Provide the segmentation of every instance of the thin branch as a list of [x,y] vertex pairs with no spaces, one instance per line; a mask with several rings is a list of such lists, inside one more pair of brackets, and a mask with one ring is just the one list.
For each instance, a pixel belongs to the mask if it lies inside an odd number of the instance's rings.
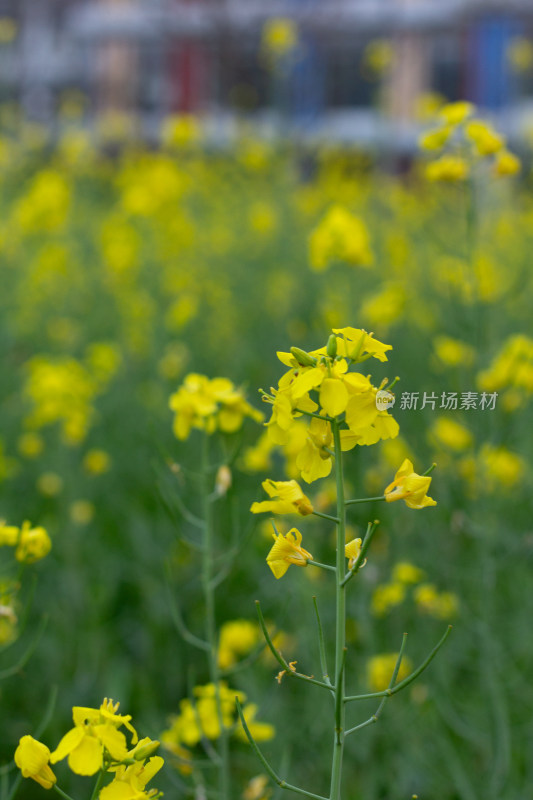
[[293,670],[281,654],[275,647],[269,634],[262,613],[259,601],[256,601],[256,606],[260,624],[263,634],[271,652],[288,676],[289,677],[297,678],[321,687],[330,691],[332,687],[327,683],[318,680]]
[[425,660],[418,668],[403,680],[391,689],[387,689],[380,692],[370,693],[361,695],[349,696],[345,697],[345,702],[356,701],[389,696],[393,695],[407,686],[417,678],[429,665],[445,642],[452,630],[452,626],[449,625],[444,635]]
[[189,631],[185,624],[175,597],[173,596],[169,580],[167,574],[167,592],[170,610],[172,619],[178,631],[184,640],[197,648],[208,652],[210,649],[210,644]]
[[381,496],[372,497],[366,498],[359,498],[345,501],[345,505],[348,506],[363,503],[375,501],[382,501],[386,500],[385,494]]
[[258,747],[247,725],[238,697],[235,698],[240,720],[248,740],[250,744],[264,768],[272,780],[281,788],[318,800],[327,800],[329,799],[292,785],[280,778],[272,768]]
[[293,414],[299,413],[307,416],[316,418],[322,421],[333,422],[334,419],[326,415],[326,416],[313,412],[309,412],[298,409],[294,409]]
[[425,660],[414,672],[399,683],[391,690],[391,694],[394,694],[407,686],[415,680],[427,667],[436,655],[437,653],[443,645],[450,634],[453,626],[449,625],[446,631],[440,640]]
[[337,524],[339,523],[340,519],[336,516],[331,515],[313,510],[312,515],[331,521]]
[[28,662],[37,646],[48,622],[48,617],[44,616],[41,621],[38,631],[24,653],[22,655],[13,665],[1,671],[0,672],[0,680],[7,678],[19,672],[25,665]]
[[[346,736],[347,736],[365,727],[378,721],[384,706],[390,695],[385,695],[373,716],[364,722],[346,731]],[[403,634],[402,642],[390,682],[387,690],[392,691],[398,675],[402,660],[407,640],[407,633]]]
[[328,571],[336,572],[336,568],[334,566],[325,564],[321,562],[318,562],[314,560],[308,559],[306,564],[318,567],[324,569]]

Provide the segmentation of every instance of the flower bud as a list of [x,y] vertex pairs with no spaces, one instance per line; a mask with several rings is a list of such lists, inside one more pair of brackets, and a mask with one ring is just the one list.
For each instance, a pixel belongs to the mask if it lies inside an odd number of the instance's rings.
[[291,347],[290,351],[299,364],[303,366],[309,366],[313,367],[316,366],[317,362],[316,358],[313,357],[303,350],[297,347]]
[[332,358],[335,358],[337,351],[337,340],[335,334],[330,334],[327,345],[327,355]]
[[138,748],[134,754],[134,758],[138,761],[140,761],[150,757],[158,750],[160,746],[160,742],[157,740],[153,740]]

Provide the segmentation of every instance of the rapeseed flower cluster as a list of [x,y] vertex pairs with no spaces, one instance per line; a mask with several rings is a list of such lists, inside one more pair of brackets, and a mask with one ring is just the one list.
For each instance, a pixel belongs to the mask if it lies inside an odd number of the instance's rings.
[[430,181],[456,182],[465,180],[469,177],[472,165],[477,161],[489,158],[493,159],[492,165],[493,173],[497,176],[513,175],[520,171],[520,160],[507,149],[504,137],[495,131],[491,124],[483,120],[474,118],[475,108],[471,103],[462,101],[444,106],[440,111],[438,127],[424,134],[420,139],[420,145],[424,150],[437,153],[444,152],[441,156],[426,166],[426,175]]
[[390,579],[387,583],[379,584],[373,591],[371,603],[372,612],[378,617],[383,617],[387,615],[396,607],[406,602],[410,599],[421,613],[427,614],[438,619],[449,620],[458,614],[459,602],[458,598],[454,593],[447,591],[439,591],[435,585],[425,581],[426,575],[424,571],[410,562],[398,562],[393,567]]
[[343,262],[354,266],[371,267],[374,260],[370,244],[369,234],[364,222],[341,205],[333,205],[327,212],[310,234],[309,241],[309,258],[311,268],[318,272],[324,271],[336,262]]
[[[244,692],[232,689],[222,680],[218,687],[218,701],[217,697],[217,687],[212,683],[194,687],[192,699],[186,698],[180,701],[180,712],[170,718],[170,727],[161,733],[161,741],[169,751],[186,760],[191,757],[190,751],[204,738],[215,742],[221,735],[223,728],[229,730],[241,739],[245,738],[236,718],[235,697],[245,704],[246,696]],[[244,707],[245,717],[258,740],[270,740],[276,734],[272,725],[256,721],[257,705],[247,703]],[[220,715],[218,706],[220,700]]]
[[182,385],[171,397],[169,403],[171,409],[175,414],[173,429],[177,439],[187,440],[192,428],[199,429],[211,434],[218,430],[224,433],[233,433],[241,427],[245,416],[257,422],[262,421],[263,415],[249,404],[241,390],[235,387],[229,379],[223,378],[210,379],[202,375],[192,373],[187,375]]
[[[98,709],[79,707],[73,707],[74,727],[63,736],[53,752],[44,744],[27,734],[21,738],[14,757],[23,777],[33,779],[45,789],[52,789],[57,783],[57,778],[51,766],[67,758],[70,769],[77,775],[91,776],[97,773],[110,776],[111,780],[98,793],[99,800],[144,800],[161,796],[155,789],[146,789],[147,784],[163,766],[164,760],[155,754],[160,743],[147,738],[139,740],[137,733],[131,723],[131,716],[118,714],[119,704],[106,698]],[[123,726],[130,733],[132,746],[129,750]]]

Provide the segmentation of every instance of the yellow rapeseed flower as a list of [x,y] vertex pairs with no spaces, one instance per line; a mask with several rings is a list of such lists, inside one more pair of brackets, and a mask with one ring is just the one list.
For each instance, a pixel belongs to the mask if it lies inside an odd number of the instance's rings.
[[267,556],[267,563],[274,575],[277,579],[281,578],[286,572],[291,564],[302,567],[306,567],[308,560],[312,560],[314,556],[302,547],[301,548],[302,535],[298,529],[294,528],[284,535],[280,534],[273,534],[274,544]]
[[352,569],[361,551],[362,542],[362,538],[355,538],[349,542],[345,546],[345,556],[349,559],[348,566],[349,569]]
[[50,751],[48,747],[29,735],[25,735],[20,739],[19,744],[15,752],[14,759],[17,766],[21,771],[23,777],[27,778],[31,778],[37,782],[45,789],[51,789],[56,782],[56,777],[49,765],[50,757]]
[[285,481],[275,481],[268,479],[261,484],[269,496],[275,499],[259,502],[254,502],[250,509],[252,513],[262,513],[268,511],[275,513],[282,514],[294,513],[304,516],[311,514],[313,510],[313,506],[310,500],[303,492],[300,486],[295,480]]
[[136,746],[127,753],[127,759],[135,763],[123,764],[113,767],[109,771],[114,772],[114,780],[100,791],[99,800],[147,800],[157,794],[156,790],[152,789],[147,792],[145,788],[164,764],[164,758],[153,754],[159,746],[159,742],[146,737],[138,742]]
[[415,509],[421,509],[428,506],[432,506],[436,505],[436,501],[426,495],[432,480],[430,476],[421,476],[414,472],[413,465],[409,459],[405,459],[395,476],[394,481],[386,487],[384,492],[387,503],[403,499],[408,507]]
[[114,761],[122,761],[128,754],[125,734],[117,729],[124,725],[132,734],[132,743],[136,743],[138,739],[137,735],[130,722],[132,716],[116,714],[119,704],[105,698],[99,709],[80,707],[73,707],[73,719],[75,727],[65,734],[50,757],[52,764],[68,756],[68,764],[72,771],[78,774],[90,776],[102,769],[106,750]]

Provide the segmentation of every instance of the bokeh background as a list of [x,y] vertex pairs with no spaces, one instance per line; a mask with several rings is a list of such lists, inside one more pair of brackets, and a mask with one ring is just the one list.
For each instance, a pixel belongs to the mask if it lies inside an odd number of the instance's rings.
[[[0,797],[38,798],[44,790],[29,781],[18,787],[11,757],[21,735],[38,731],[51,748],[69,727],[72,705],[98,706],[105,695],[118,700],[143,734],[158,737],[193,685],[207,683],[206,665],[176,631],[174,599],[197,634],[204,623],[197,553],[181,539],[195,534],[183,516],[178,495],[197,513],[200,501],[193,475],[199,464],[200,433],[181,443],[174,438],[168,401],[189,371],[231,378],[260,410],[259,389],[276,385],[282,369],[275,350],[321,347],[333,326],[362,326],[393,347],[388,363],[367,367],[375,382],[397,376],[395,415],[401,438],[349,453],[348,480],[355,496],[380,494],[407,455],[420,473],[435,460],[431,494],[439,505],[421,512],[386,504],[354,507],[350,532],[360,535],[369,519],[382,519],[372,555],[349,599],[350,684],[355,692],[372,688],[371,657],[397,651],[404,630],[409,631],[408,657],[421,662],[450,621],[454,634],[422,680],[387,705],[382,720],[349,742],[345,778],[346,800],[492,800],[533,798],[532,659],[531,394],[533,390],[532,290],[533,206],[531,195],[533,8],[529,2],[466,0],[323,0],[319,2],[175,2],[0,1],[0,517],[17,526],[26,518],[47,528],[54,544],[50,556],[20,573],[8,547],[1,548],[0,652]],[[255,620],[254,599],[261,599],[267,619],[284,633],[284,652],[307,673],[319,673],[311,595],[317,594],[328,633],[334,613],[329,583],[308,569],[276,581],[265,563],[271,529],[248,512],[265,478],[295,477],[294,465],[264,443],[262,426],[248,419],[240,434],[213,439],[212,452],[221,462],[232,458],[233,485],[216,509],[218,553],[242,542],[232,570],[218,589],[217,621]],[[231,678],[278,733],[264,748],[275,767],[281,763],[291,782],[327,792],[330,736],[324,699],[290,682],[275,683],[276,665],[261,658]],[[490,158],[472,161],[468,181],[428,182],[418,135],[436,125],[445,102],[472,101],[522,160],[520,174],[497,177]],[[245,743],[234,742],[234,798],[261,769]],[[494,409],[443,409],[441,393],[498,392]],[[170,762],[155,784],[170,798],[187,797],[187,779]],[[331,528],[315,520],[305,528],[317,557],[331,558]],[[60,766],[61,784],[73,797],[87,796],[87,785]],[[305,489],[327,511],[332,490],[326,480]],[[417,408],[401,407],[401,393],[421,393]],[[421,402],[424,392],[438,396],[435,408]],[[375,710],[371,704],[351,712],[365,718]],[[420,570],[401,573],[404,561]]]

